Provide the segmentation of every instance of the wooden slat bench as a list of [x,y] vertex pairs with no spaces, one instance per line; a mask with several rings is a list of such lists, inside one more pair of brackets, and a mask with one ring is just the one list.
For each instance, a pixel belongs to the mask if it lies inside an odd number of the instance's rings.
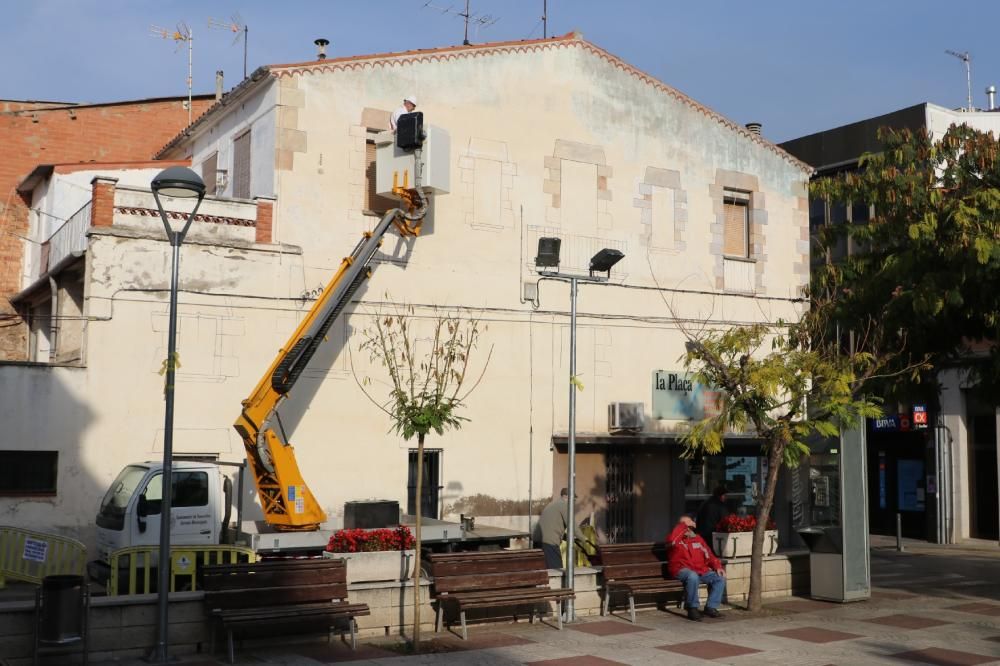
[[631,622],[635,623],[635,596],[679,592],[683,593],[684,587],[681,582],[670,577],[667,567],[667,552],[664,542],[645,542],[629,544],[607,544],[598,546],[598,556],[603,567],[604,593],[601,615],[609,614],[611,595],[615,592],[624,592],[628,594],[630,616]]
[[574,592],[566,588],[553,589],[549,587],[549,574],[542,551],[538,549],[531,550],[487,551],[456,553],[431,553],[427,559],[427,571],[433,578],[432,595],[437,603],[436,632],[441,630],[445,605],[452,604],[459,610],[463,639],[467,639],[466,609],[505,606],[531,605],[530,620],[534,619],[534,606],[543,602],[557,601],[558,628],[562,630],[562,619],[565,600],[575,598]]
[[[352,649],[356,647],[356,617],[371,614],[367,604],[347,603],[346,564],[342,559],[290,560],[228,565],[210,565],[202,568],[203,588],[206,592],[205,603],[210,614],[218,618],[227,635],[229,664],[234,662],[233,633],[291,633],[328,632],[336,624],[346,621],[350,632]],[[213,652],[215,633],[213,629]]]

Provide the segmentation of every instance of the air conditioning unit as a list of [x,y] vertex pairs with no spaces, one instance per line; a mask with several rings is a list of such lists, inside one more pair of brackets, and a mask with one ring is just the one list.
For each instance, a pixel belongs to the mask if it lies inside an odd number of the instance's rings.
[[641,431],[643,427],[644,417],[644,403],[640,402],[614,402],[609,404],[608,415],[608,432],[637,431]]

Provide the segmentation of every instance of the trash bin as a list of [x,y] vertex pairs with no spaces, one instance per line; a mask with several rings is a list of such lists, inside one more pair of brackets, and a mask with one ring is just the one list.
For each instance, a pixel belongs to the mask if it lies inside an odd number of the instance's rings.
[[87,660],[87,612],[89,608],[89,595],[85,577],[78,575],[52,575],[43,578],[42,583],[36,594],[35,661],[40,652],[59,651],[65,648],[71,648],[82,642],[84,654],[84,664]]
[[844,578],[843,535],[840,527],[826,526],[822,527],[808,527],[797,530],[799,535],[810,550],[810,597],[817,599],[840,602],[846,601]]

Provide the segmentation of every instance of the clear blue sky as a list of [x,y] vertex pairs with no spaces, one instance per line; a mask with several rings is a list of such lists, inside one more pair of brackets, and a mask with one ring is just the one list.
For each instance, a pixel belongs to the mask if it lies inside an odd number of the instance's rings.
[[[966,104],[966,81],[962,62],[943,53],[947,49],[972,52],[974,103],[985,106],[984,88],[990,83],[1000,86],[1000,3],[995,0],[652,0],[549,0],[549,35],[580,29],[584,37],[738,122],[761,121],[768,139],[781,141],[926,101],[954,108]],[[249,26],[249,67],[313,59],[317,36],[331,40],[330,55],[336,56],[461,44],[463,25],[461,19],[424,6],[427,0],[156,0],[22,0],[4,3],[5,19],[0,26],[0,98],[78,101],[108,101],[186,94],[187,51],[150,34],[150,24],[173,28],[181,19],[194,29],[195,93],[214,90],[214,70],[225,69],[228,89],[242,76],[242,48],[228,32],[207,29],[208,17],[225,19],[237,11]],[[540,37],[542,0],[472,0],[472,12],[500,17],[494,25],[469,36],[476,42]],[[464,8],[464,0],[432,0],[432,6]]]

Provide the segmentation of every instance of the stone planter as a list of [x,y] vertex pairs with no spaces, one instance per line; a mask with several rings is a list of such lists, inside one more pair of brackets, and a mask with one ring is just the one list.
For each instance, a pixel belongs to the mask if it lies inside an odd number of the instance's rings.
[[324,558],[346,559],[347,564],[347,583],[385,581],[405,581],[411,577],[415,552],[414,549],[399,551],[388,551],[345,553],[338,553],[324,552]]
[[[753,532],[722,533],[713,531],[713,548],[721,558],[749,557],[751,555]],[[778,547],[778,530],[767,530],[764,537],[763,556],[773,555]]]

